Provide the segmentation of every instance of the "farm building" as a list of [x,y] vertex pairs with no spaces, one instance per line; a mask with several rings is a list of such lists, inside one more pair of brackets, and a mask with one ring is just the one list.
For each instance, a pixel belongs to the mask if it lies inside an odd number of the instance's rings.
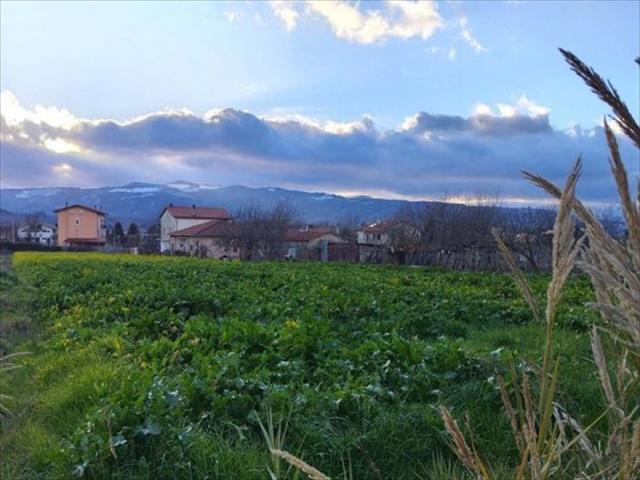
[[171,253],[181,253],[203,257],[222,258],[239,258],[239,249],[228,244],[228,240],[232,232],[234,225],[230,221],[224,220],[211,220],[182,229],[174,231],[169,234],[170,249]]
[[160,216],[160,252],[168,252],[172,250],[172,239],[171,234],[175,232],[214,221],[220,221],[227,222],[231,220],[231,216],[226,209],[222,208],[208,207],[196,207],[196,204],[189,207],[173,206],[171,204],[163,210]]
[[333,229],[320,227],[305,226],[297,228],[291,228],[286,231],[284,236],[285,246],[285,257],[291,259],[319,259],[325,261],[331,260],[329,255],[330,249],[335,250],[332,245],[342,245],[347,244],[346,240],[338,236]]
[[76,204],[72,204],[53,211],[57,214],[58,222],[58,245],[65,247],[75,246],[82,247],[99,247],[105,245],[106,229],[105,220],[106,214],[98,209]]
[[404,255],[416,248],[419,238],[419,232],[413,227],[403,222],[396,220],[384,220],[367,225],[358,230],[357,234],[358,254],[360,262],[371,263],[382,263],[393,259],[400,263],[404,263]]

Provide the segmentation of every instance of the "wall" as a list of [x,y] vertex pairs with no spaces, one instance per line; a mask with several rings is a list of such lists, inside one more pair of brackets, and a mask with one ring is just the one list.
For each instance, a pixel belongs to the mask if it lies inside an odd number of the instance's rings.
[[170,233],[193,226],[208,222],[212,219],[177,218],[176,220],[167,210],[162,215],[160,223],[161,231],[160,251],[163,252],[171,251],[172,242],[171,241]]
[[389,239],[387,233],[370,233],[361,231],[357,231],[357,243],[361,244],[376,245],[384,245],[388,243]]
[[181,252],[190,255],[211,258],[239,258],[239,250],[225,247],[221,238],[213,237],[170,237],[170,248],[173,253]]
[[64,246],[67,238],[81,238],[100,239],[104,240],[103,217],[92,211],[77,207],[58,212],[58,246]]
[[171,250],[171,244],[169,234],[177,229],[177,221],[166,209],[161,217],[160,222],[161,233],[160,250],[162,252],[166,252]]

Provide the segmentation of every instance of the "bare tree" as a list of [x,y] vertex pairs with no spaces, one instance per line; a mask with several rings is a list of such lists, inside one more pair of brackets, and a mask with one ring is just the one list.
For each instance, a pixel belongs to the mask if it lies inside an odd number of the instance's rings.
[[287,229],[294,223],[297,216],[296,212],[290,203],[283,201],[276,204],[271,208],[266,210],[255,204],[250,204],[239,209],[234,216],[234,223],[228,226],[229,231],[226,237],[225,244],[230,247],[239,249],[241,257],[246,260],[265,259],[275,259],[282,258],[284,254],[284,237]]
[[340,219],[337,223],[338,228],[337,233],[344,238],[353,241],[357,238],[357,230],[361,227],[363,223],[360,216],[354,212],[349,212]]
[[507,210],[503,213],[502,218],[496,228],[500,232],[506,246],[519,258],[524,260],[530,270],[537,271],[544,270],[551,258],[552,244],[552,234],[556,213],[554,209],[536,209],[529,208],[516,210]]
[[426,250],[456,250],[474,246],[492,245],[490,230],[499,220],[498,197],[486,195],[478,195],[470,200],[470,205],[448,202],[449,197],[443,197],[441,201],[409,205],[398,212],[396,218],[414,227],[420,234],[421,249]]

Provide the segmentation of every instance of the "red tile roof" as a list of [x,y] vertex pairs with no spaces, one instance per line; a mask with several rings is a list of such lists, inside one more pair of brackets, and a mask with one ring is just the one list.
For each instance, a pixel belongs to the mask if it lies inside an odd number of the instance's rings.
[[325,235],[333,233],[333,230],[326,228],[313,228],[307,229],[289,228],[285,233],[284,240],[290,242],[308,242],[316,239]]
[[207,222],[172,232],[169,236],[180,237],[223,237],[230,236],[233,231],[234,224],[223,220],[212,220]]
[[73,204],[71,205],[67,205],[64,207],[54,210],[54,213],[57,213],[66,210],[74,208],[79,208],[94,212],[98,214],[99,215],[105,216],[107,214],[103,212],[94,208],[93,208],[78,204]]
[[230,219],[231,217],[228,211],[223,208],[207,207],[191,207],[169,206],[163,210],[160,216],[162,216],[166,210],[175,218],[181,218],[212,219],[225,220]]

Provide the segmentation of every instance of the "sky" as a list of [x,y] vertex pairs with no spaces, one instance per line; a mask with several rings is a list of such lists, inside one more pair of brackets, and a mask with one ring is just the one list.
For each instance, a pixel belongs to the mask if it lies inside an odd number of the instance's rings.
[[[578,155],[584,156],[585,168],[579,193],[592,202],[615,201],[601,125],[606,109],[569,69],[556,48],[569,49],[612,81],[635,114],[640,110],[639,70],[633,61],[640,53],[640,2],[410,1],[351,2],[353,1],[291,2],[11,2],[0,2],[0,187],[94,186],[181,180],[220,185],[276,186],[303,190],[409,199],[494,195],[525,203],[545,196],[523,181],[519,170],[532,170],[560,182]],[[623,155],[632,174],[638,172],[638,151],[620,136]]]

